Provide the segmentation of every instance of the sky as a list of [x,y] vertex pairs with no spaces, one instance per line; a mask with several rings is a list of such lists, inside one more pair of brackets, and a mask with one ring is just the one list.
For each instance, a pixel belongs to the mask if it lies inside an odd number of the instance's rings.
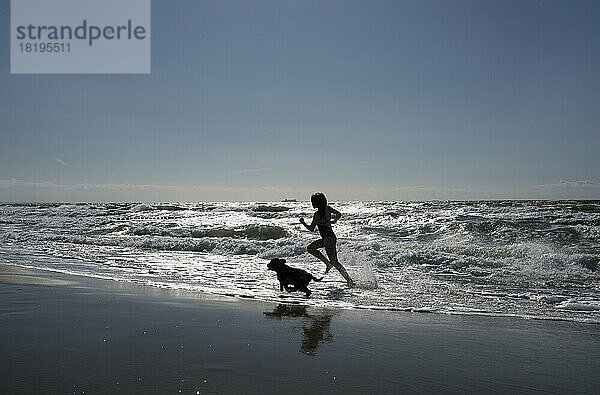
[[0,1],[0,201],[183,201],[308,199],[313,191],[323,191],[330,200],[531,199],[600,199],[600,1],[350,1],[196,1],[152,1],[151,74],[108,74],[104,75],[10,74],[10,1]]

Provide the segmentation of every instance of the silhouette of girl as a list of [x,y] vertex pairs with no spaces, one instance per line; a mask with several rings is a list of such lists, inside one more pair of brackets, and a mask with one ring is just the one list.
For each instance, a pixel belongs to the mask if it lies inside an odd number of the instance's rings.
[[[316,192],[311,197],[312,207],[318,209],[313,216],[312,223],[308,226],[302,217],[299,222],[304,225],[311,233],[317,226],[322,239],[310,243],[307,248],[308,252],[322,261],[326,264],[325,274],[327,274],[332,267],[335,267],[346,280],[349,287],[354,287],[355,284],[348,274],[345,268],[339,262],[337,256],[336,243],[337,239],[333,231],[332,226],[341,218],[341,213],[327,204],[327,200],[324,194],[320,192]],[[328,258],[323,255],[318,249],[325,248]],[[332,214],[334,217],[332,221]]]

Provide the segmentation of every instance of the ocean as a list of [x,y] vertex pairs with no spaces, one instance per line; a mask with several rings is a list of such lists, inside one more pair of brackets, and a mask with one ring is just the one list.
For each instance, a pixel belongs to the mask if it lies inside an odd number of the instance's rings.
[[309,202],[106,203],[0,203],[0,263],[181,290],[188,290],[217,295],[326,307],[453,314],[504,316],[600,323],[600,201],[471,201],[391,202],[340,201],[329,203],[342,213],[342,219],[333,227],[338,239],[338,256],[359,287],[349,289],[335,268],[320,282],[311,283],[312,296],[307,300],[302,293],[281,293],[274,273],[265,266],[271,258],[285,258],[289,265],[307,270],[317,277],[323,276],[325,265],[306,252],[306,246],[319,237],[317,232],[310,233],[298,222],[301,216],[309,222],[314,211]]

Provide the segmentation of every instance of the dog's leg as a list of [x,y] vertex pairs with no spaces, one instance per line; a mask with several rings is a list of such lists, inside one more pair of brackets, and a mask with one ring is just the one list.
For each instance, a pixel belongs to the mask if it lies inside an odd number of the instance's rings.
[[293,286],[285,285],[285,287],[286,291],[290,293],[296,291],[297,289],[297,288]]

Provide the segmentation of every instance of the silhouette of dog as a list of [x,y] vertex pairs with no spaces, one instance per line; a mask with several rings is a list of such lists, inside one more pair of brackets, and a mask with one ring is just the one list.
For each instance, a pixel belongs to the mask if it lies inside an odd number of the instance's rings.
[[318,281],[323,280],[313,276],[313,275],[301,269],[291,267],[285,264],[286,260],[284,259],[274,258],[267,265],[268,269],[276,272],[280,285],[280,292],[284,289],[288,292],[301,291],[306,293],[306,297],[310,296],[311,292],[307,287],[311,280]]

